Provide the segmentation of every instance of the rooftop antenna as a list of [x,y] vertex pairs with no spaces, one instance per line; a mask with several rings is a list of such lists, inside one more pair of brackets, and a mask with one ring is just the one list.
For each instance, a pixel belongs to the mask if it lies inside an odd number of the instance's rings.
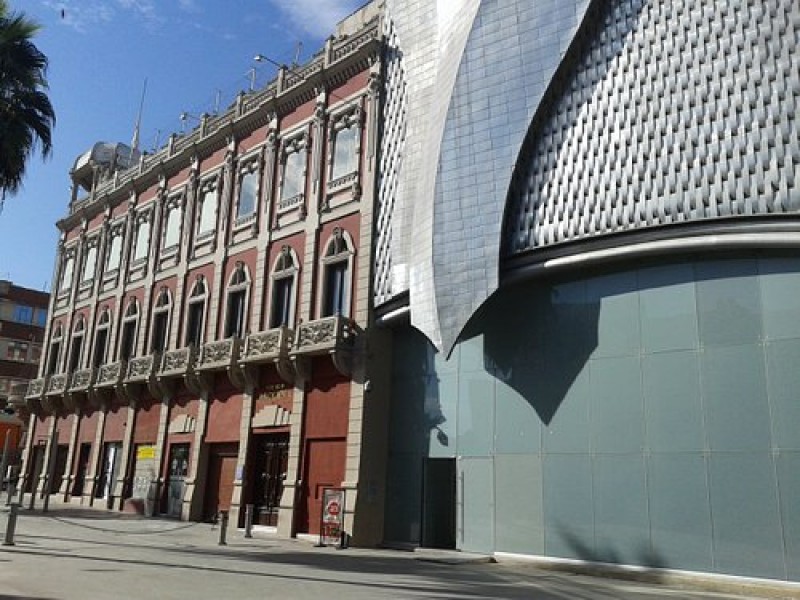
[[298,41],[296,47],[295,55],[293,61],[292,65],[293,67],[299,65],[300,56],[302,52],[303,45],[302,41]]
[[215,90],[214,114],[214,115],[218,115],[221,102],[221,96],[222,92],[219,88]]
[[141,122],[147,86],[147,77],[144,80],[141,98],[138,112],[131,144],[132,152],[138,151],[140,139],[140,132]]

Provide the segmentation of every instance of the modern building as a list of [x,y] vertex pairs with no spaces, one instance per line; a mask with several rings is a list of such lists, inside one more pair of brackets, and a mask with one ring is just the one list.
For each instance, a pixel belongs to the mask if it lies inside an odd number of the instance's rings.
[[374,287],[379,322],[392,334],[393,350],[385,541],[517,556],[624,564],[794,581],[800,580],[800,147],[800,5],[792,0],[726,2],[633,0],[590,0],[518,2],[387,0],[385,86]]
[[57,223],[61,232],[44,356],[37,379],[28,388],[27,399],[34,412],[28,446],[24,490],[53,493],[80,504],[207,520],[229,509],[233,523],[243,524],[245,505],[254,505],[254,523],[277,528],[281,535],[319,534],[325,488],[344,490],[346,529],[356,543],[375,544],[382,540],[384,464],[366,457],[385,455],[386,410],[365,402],[371,371],[379,374],[382,357],[369,352],[370,278],[380,90],[381,6],[371,3],[347,18],[307,64],[280,68],[276,79],[262,90],[240,94],[233,106],[220,115],[202,115],[194,131],[171,137],[166,147],[150,155],[121,144],[100,143],[77,159],[71,174],[74,189],[67,214]]
[[[11,423],[20,417],[26,422],[28,414],[24,398],[24,392],[30,380],[36,378],[38,365],[41,356],[49,299],[49,295],[45,292],[18,286],[7,280],[1,280],[0,285],[0,407],[7,412],[7,422]],[[0,438],[0,445],[5,442]]]

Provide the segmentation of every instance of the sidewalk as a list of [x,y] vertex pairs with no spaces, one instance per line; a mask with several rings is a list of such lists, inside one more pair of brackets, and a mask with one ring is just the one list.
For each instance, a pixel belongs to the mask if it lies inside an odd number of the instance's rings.
[[[436,551],[408,552],[390,550],[318,548],[307,542],[281,539],[260,532],[252,539],[244,539],[242,530],[230,529],[224,546],[219,545],[219,528],[211,525],[142,517],[51,502],[50,512],[20,510],[14,546],[0,546],[0,600],[43,599],[106,600],[133,596],[152,599],[245,599],[345,597],[349,600],[384,598],[533,598],[546,600],[585,599],[741,599],[747,596],[692,592],[683,589],[540,570],[528,564],[475,562],[478,556]],[[0,520],[4,533],[5,515]]]

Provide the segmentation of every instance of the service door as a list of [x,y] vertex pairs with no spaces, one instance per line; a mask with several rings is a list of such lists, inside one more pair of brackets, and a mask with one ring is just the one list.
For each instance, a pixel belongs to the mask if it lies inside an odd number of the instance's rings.
[[456,458],[426,458],[424,465],[423,496],[422,525],[421,540],[424,547],[452,549],[456,548]]
[[315,439],[307,440],[304,464],[304,477],[303,496],[300,500],[297,527],[299,533],[319,534],[323,489],[330,487],[339,487],[343,481],[346,453],[346,438],[336,438],[334,439]]
[[219,511],[229,511],[231,506],[231,498],[233,493],[238,453],[238,448],[236,444],[216,444],[211,447],[208,474],[205,492],[204,513],[204,520],[210,522],[216,520]]

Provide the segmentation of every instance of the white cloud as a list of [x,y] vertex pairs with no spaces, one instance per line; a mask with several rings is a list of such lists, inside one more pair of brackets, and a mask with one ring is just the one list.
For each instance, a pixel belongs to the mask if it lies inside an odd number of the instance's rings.
[[292,23],[307,34],[321,38],[327,37],[333,33],[337,22],[354,11],[360,6],[364,4],[364,0],[269,0],[272,4],[285,14]]
[[61,17],[62,24],[81,33],[86,33],[92,26],[113,20],[114,12],[107,2],[101,0],[74,2],[70,0],[44,0],[43,5],[59,13]]
[[154,0],[42,0],[42,4],[60,14],[62,24],[72,28],[81,33],[85,33],[93,27],[113,21],[120,13],[129,13],[140,19],[148,29],[152,30],[158,28],[166,21],[157,10]]
[[178,0],[178,3],[181,10],[188,13],[198,13],[203,11],[197,4],[195,0]]
[[153,0],[117,0],[118,5],[123,9],[131,12],[143,20],[150,29],[156,28],[165,22],[165,19],[157,12],[155,4]]

